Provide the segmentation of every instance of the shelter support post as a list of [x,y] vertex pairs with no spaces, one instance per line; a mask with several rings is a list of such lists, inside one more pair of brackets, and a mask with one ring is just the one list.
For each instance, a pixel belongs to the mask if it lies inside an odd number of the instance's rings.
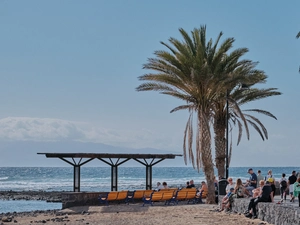
[[74,165],[74,178],[73,191],[76,192],[80,192],[80,165]]
[[116,165],[111,165],[111,191],[117,191],[118,189],[117,185],[118,183],[118,166]]
[[152,165],[146,165],[146,190],[151,190],[152,188]]

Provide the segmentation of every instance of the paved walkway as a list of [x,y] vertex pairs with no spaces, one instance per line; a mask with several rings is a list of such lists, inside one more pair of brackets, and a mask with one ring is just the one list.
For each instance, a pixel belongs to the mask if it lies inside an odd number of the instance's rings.
[[[290,196],[287,196],[286,201],[282,201],[284,202],[280,204],[282,205],[286,205],[284,206],[290,205],[295,207],[299,207],[299,204],[297,196],[294,200],[294,202],[290,202],[290,198],[291,200]],[[274,199],[274,203],[278,203],[281,199],[280,195],[276,195]]]

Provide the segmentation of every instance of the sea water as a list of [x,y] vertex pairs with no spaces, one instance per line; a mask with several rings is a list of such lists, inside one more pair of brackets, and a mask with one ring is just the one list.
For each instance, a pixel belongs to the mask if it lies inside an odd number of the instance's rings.
[[[73,191],[73,167],[0,167],[0,191],[52,191]],[[199,172],[191,167],[154,167],[152,171],[152,183],[154,187],[157,182],[167,182],[168,185],[174,187],[184,187],[187,181],[193,179],[198,186],[205,178],[204,172],[200,170]],[[110,191],[111,187],[111,167],[83,167],[81,169],[80,184],[81,191],[93,192],[94,191]],[[118,169],[118,190],[130,190],[145,189],[146,167],[119,167]],[[61,209],[61,203],[49,203],[42,201],[0,201],[0,213],[4,212],[41,210],[52,209]],[[300,171],[300,167],[252,167],[255,172],[260,169],[263,175],[267,175],[267,170],[272,170],[275,178],[279,179],[282,173],[286,173],[288,177],[293,170]],[[248,167],[231,167],[229,170],[229,176],[236,180],[238,177],[245,181],[249,178],[249,174],[247,173]]]
[[49,203],[45,201],[25,200],[0,200],[0,213],[15,212],[29,212],[35,210],[48,210],[61,209],[62,205],[62,203]]

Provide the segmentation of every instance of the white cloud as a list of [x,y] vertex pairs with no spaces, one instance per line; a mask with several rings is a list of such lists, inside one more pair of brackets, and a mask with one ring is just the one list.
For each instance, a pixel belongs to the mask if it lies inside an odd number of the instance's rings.
[[148,147],[166,149],[174,148],[172,140],[171,140],[160,133],[159,134],[146,129],[136,130],[114,130],[101,127],[96,127],[91,124],[79,122],[55,119],[47,118],[10,117],[0,120],[0,140],[37,141],[77,141],[86,142],[101,143],[118,146],[140,148]]

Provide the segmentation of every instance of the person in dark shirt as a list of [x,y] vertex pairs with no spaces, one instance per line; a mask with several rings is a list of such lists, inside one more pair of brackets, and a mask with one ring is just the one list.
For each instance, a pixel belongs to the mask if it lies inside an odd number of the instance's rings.
[[[256,207],[259,202],[272,202],[273,200],[273,196],[271,195],[272,191],[272,189],[268,181],[266,181],[262,188],[261,193],[258,198],[252,198],[248,206],[248,211],[247,211],[245,216],[250,218],[252,217],[253,219],[257,218],[257,211]],[[260,181],[263,182],[265,181]],[[251,212],[252,210],[252,214]]]
[[247,190],[252,197],[252,190],[254,190],[257,186],[257,175],[254,173],[252,168],[250,168],[249,167],[248,172],[250,175],[250,177],[248,181],[247,179],[246,188]]
[[273,198],[274,198],[276,190],[276,188],[275,183],[273,178],[268,178],[269,184],[270,182],[270,186],[272,190],[272,192]]
[[294,197],[295,198],[293,195],[294,189],[294,183],[295,183],[297,179],[296,175],[296,171],[292,171],[292,175],[290,177],[289,175],[288,182],[289,191],[291,199],[290,201],[292,201],[290,202],[294,201]]
[[195,185],[193,180],[190,180],[189,185],[188,184],[187,188],[195,188]]

